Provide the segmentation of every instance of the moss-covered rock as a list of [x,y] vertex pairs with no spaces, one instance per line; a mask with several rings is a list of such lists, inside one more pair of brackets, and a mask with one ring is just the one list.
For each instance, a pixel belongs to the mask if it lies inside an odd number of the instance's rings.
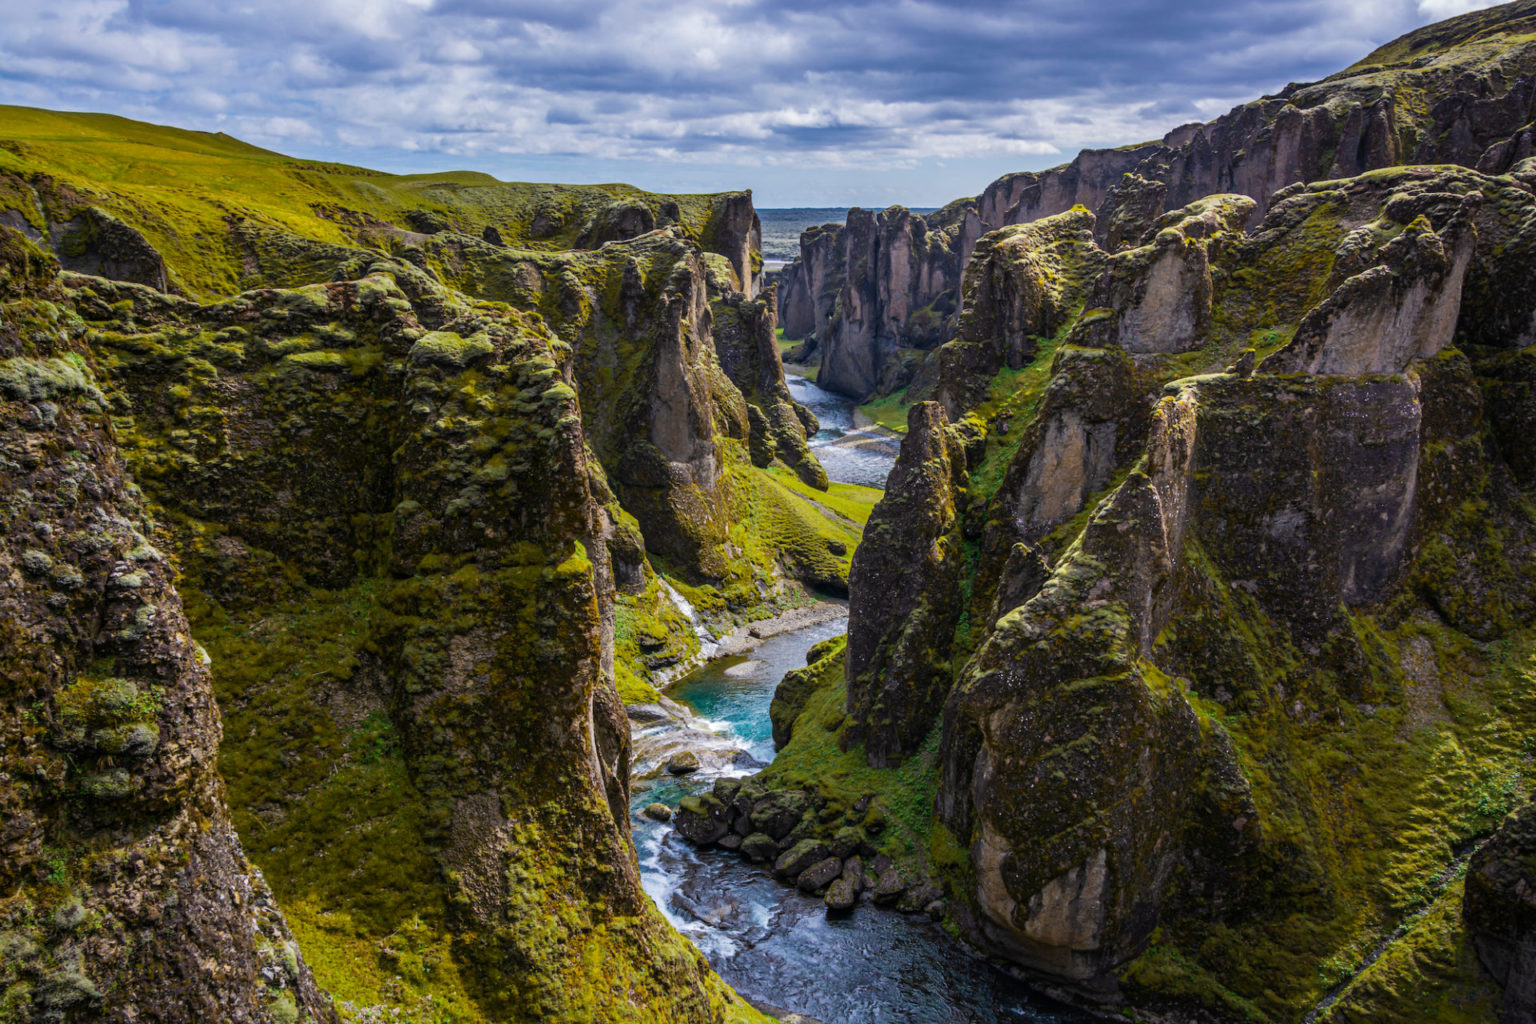
[[[1516,435],[1527,414],[1524,363],[1532,299],[1519,285],[1536,202],[1528,182],[1444,168],[1408,168],[1289,190],[1247,238],[1233,229],[1246,203],[1213,199],[1216,230],[1166,242],[1169,253],[1203,244],[1208,285],[1179,290],[1210,304],[1186,343],[1128,347],[1117,326],[1158,266],[1157,243],[1109,258],[1084,299],[1022,370],[1001,366],[967,397],[957,440],[971,471],[950,485],[945,528],[962,557],[939,560],[912,540],[932,537],[933,500],[894,516],[904,493],[893,484],[856,561],[889,566],[883,595],[945,593],[937,627],[923,636],[956,681],[946,706],[929,862],[958,898],[952,922],[971,941],[1093,999],[1165,1009],[1198,1004],[1223,1017],[1296,1021],[1316,1008],[1338,1019],[1412,1019],[1414,1000],[1472,1020],[1500,997],[1444,901],[1457,882],[1458,852],[1487,832],[1527,784],[1520,741],[1534,712],[1526,697],[1534,606],[1519,581],[1533,558],[1528,481]],[[860,603],[857,564],[849,658],[901,597]],[[874,642],[865,656],[882,665],[908,647],[899,631]],[[818,734],[803,730],[820,691],[805,701],[781,760]],[[928,701],[930,685],[893,686],[887,703]],[[859,730],[858,676],[850,671],[848,735]],[[1187,226],[1205,223],[1199,205],[1168,217]],[[932,712],[909,731],[920,740],[936,719]],[[1332,331],[1349,319],[1377,327]]]
[[0,227],[0,375],[0,564],[0,818],[0,1005],[7,1020],[142,1019],[169,1021],[336,1020],[329,998],[319,991],[259,871],[246,862],[216,769],[221,725],[206,653],[192,639],[170,561],[147,542],[151,517],[125,466],[98,382],[100,369],[45,257],[8,227]]

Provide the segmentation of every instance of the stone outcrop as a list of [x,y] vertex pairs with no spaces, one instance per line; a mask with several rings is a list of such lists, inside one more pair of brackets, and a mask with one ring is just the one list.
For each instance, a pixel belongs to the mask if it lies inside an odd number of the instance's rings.
[[[1094,249],[1086,210],[996,234],[979,245],[958,338],[941,350],[939,388],[966,473],[939,473],[938,406],[918,405],[902,458],[944,485],[917,486],[896,473],[855,561],[845,728],[887,765],[908,757],[942,716],[937,824],[967,850],[963,869],[947,872],[957,925],[972,942],[1079,996],[1106,1002],[1198,999],[1236,1018],[1251,1007],[1270,1020],[1300,1019],[1324,992],[1280,963],[1321,962],[1365,936],[1390,933],[1415,900],[1438,899],[1457,846],[1492,826],[1503,805],[1437,789],[1448,769],[1464,782],[1518,769],[1476,716],[1434,712],[1454,687],[1516,734],[1532,723],[1507,699],[1530,679],[1525,669],[1504,669],[1490,641],[1515,645],[1521,665],[1536,607],[1517,581],[1536,567],[1536,538],[1523,511],[1531,478],[1518,433],[1528,424],[1536,177],[1414,167],[1285,189],[1248,235],[1249,198],[1217,195],[1157,218],[1116,254]],[[1336,993],[1338,1012],[1361,1019],[1364,993],[1434,985],[1423,999],[1472,1000],[1483,982],[1463,965],[1429,969],[1415,951],[1429,932],[1405,928],[1368,983]],[[916,649],[938,670],[919,678],[899,670]],[[1454,770],[1430,753],[1435,742],[1463,751]],[[863,566],[885,569],[861,601]],[[902,627],[927,616],[921,645]],[[1433,820],[1441,840],[1410,831]],[[1327,795],[1301,780],[1328,777]]]
[[[45,170],[4,176],[4,218],[49,245],[48,224],[76,225],[54,242],[81,260],[73,273],[1,227],[0,398],[10,512],[0,559],[10,714],[3,717],[0,848],[0,984],[6,1008],[36,1019],[334,1020],[276,905],[280,901],[351,1017],[722,1021],[743,1012],[700,954],[670,928],[641,889],[629,828],[630,735],[619,691],[645,694],[639,651],[662,655],[700,627],[649,562],[717,589],[719,616],[803,596],[806,584],[846,589],[848,546],[794,517],[792,494],[752,463],[779,460],[826,486],[804,437],[815,421],[788,398],[769,304],[758,298],[757,221],[748,195],[659,197],[624,189],[418,181],[403,194],[386,174],[336,203],[291,206],[327,170],[264,158],[279,224],[218,182],[178,196],[176,210],[145,206],[139,180],[84,181],[65,143],[44,138],[13,149]],[[801,811],[764,806],[763,835],[786,833]],[[218,207],[212,232],[171,231],[166,216],[194,221]],[[267,878],[244,860],[236,829]]]
[[319,991],[259,871],[249,864],[234,830],[216,766],[221,726],[205,652],[192,639],[168,557],[150,541],[151,520],[120,454],[97,362],[57,282],[58,266],[9,228],[0,227],[0,489],[0,673],[6,710],[0,729],[0,1005],[19,1020],[136,1019],[162,1021],[335,1021],[330,999]]
[[1068,339],[1075,344],[1118,347],[1132,354],[1173,354],[1197,349],[1209,336],[1214,285],[1210,267],[1220,258],[1222,248],[1239,243],[1254,202],[1242,196],[1217,195],[1169,213],[1152,223],[1133,247],[1123,248],[1109,259],[1086,300],[1088,309],[1104,313],[1087,319],[1083,329]]
[[828,485],[826,473],[810,451],[806,440],[819,429],[814,414],[791,398],[786,382],[776,335],[776,304],[771,290],[763,298],[753,299],[732,295],[714,304],[711,330],[720,365],[746,401],[749,424],[749,447],[754,465],[767,466],[776,458],[793,468],[804,482],[823,491]]
[[[1111,253],[1130,243],[1155,216],[1217,193],[1239,194],[1253,200],[1245,226],[1256,227],[1268,212],[1276,192],[1296,183],[1348,178],[1378,168],[1414,164],[1458,164],[1494,174],[1507,172],[1531,154],[1531,124],[1536,118],[1536,46],[1529,41],[1536,8],[1523,1],[1450,19],[1393,41],[1350,68],[1314,84],[1290,84],[1279,93],[1241,106],[1209,123],[1180,126],[1154,142],[1114,149],[1083,151],[1068,164],[1045,171],[1010,174],[992,183],[976,199],[959,201],[925,220],[895,209],[879,216],[855,210],[841,230],[821,228],[807,235],[800,260],[784,268],[782,298],[786,336],[818,338],[822,384],[860,399],[904,387],[918,372],[906,354],[954,336],[956,325],[941,301],[958,283],[982,234],[1085,207],[1097,214],[1097,237]],[[919,327],[910,321],[912,311],[931,307],[934,314]],[[940,323],[938,339],[929,340],[930,322]]]
[[1036,358],[1041,340],[1051,338],[1067,326],[1083,302],[1086,290],[1102,271],[1106,256],[1093,240],[1094,216],[1084,208],[1034,223],[1002,229],[986,236],[977,246],[965,284],[964,302],[956,338],[939,350],[940,378],[938,397],[952,419],[984,401],[992,377],[1003,368],[1021,369]]
[[908,411],[908,432],[888,480],[886,494],[870,518],[866,536],[881,536],[882,543],[861,545],[853,559],[847,660],[848,700],[851,722],[846,742],[863,744],[872,767],[894,766],[928,734],[948,688],[949,640],[959,596],[958,550],[951,530],[955,514],[955,494],[966,485],[966,457],[962,441],[937,403],[918,403]]
[[1501,1024],[1514,1024],[1536,1017],[1536,805],[1528,804],[1507,819],[1493,837],[1473,855],[1468,866],[1464,902],[1465,922],[1482,963],[1505,990],[1499,1011]]

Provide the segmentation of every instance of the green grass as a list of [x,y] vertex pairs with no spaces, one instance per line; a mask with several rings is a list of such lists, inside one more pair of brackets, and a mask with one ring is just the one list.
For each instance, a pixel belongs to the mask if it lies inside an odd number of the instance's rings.
[[[233,820],[251,859],[263,869],[322,988],[355,1007],[402,1007],[408,1020],[482,1021],[451,956],[450,892],[427,840],[445,826],[449,808],[432,804],[413,784],[395,731],[364,669],[378,622],[379,587],[370,581],[341,591],[313,591],[295,605],[232,616],[188,587],[183,589],[195,634],[209,652],[225,730],[220,752]],[[429,996],[445,1016],[425,1013]]]
[[909,404],[906,399],[908,389],[904,388],[889,395],[878,398],[860,405],[859,410],[876,424],[899,434],[905,434],[907,429],[907,409]]
[[[698,241],[707,242],[716,195],[656,196],[624,184],[580,185],[503,182],[471,170],[399,176],[346,165],[298,160],[226,136],[149,124],[103,114],[70,113],[0,105],[0,206],[18,209],[40,229],[44,227],[26,183],[36,184],[51,217],[66,219],[80,206],[99,205],[140,230],[164,257],[177,284],[196,296],[228,295],[253,284],[243,270],[242,254],[230,238],[230,220],[336,245],[379,244],[399,229],[411,229],[405,214],[419,209],[437,215],[457,230],[476,236],[493,226],[507,244],[545,251],[571,249],[584,223],[614,200],[640,201],[656,210],[666,201],[677,203],[685,230]],[[542,216],[548,226],[536,232],[533,222]]]
[[792,470],[777,462],[766,470],[771,480],[813,504],[829,509],[842,518],[857,524],[861,527],[865,526],[874,507],[884,495],[884,490],[860,485],[832,482],[824,493],[804,483]]
[[793,726],[790,740],[759,777],[773,789],[805,789],[819,791],[830,811],[822,813],[823,820],[839,811],[849,815],[853,804],[866,794],[874,797],[860,822],[875,847],[923,873],[934,831],[933,805],[938,782],[939,728],[933,730],[917,753],[894,770],[869,767],[862,744],[843,750],[840,744],[846,723],[845,648],[816,662],[816,687]]

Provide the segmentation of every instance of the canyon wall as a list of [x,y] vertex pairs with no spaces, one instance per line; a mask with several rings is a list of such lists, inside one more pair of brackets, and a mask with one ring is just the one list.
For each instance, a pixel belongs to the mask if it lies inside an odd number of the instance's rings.
[[[1,433],[16,494],[7,531],[11,644],[6,801],[4,1006],[32,1019],[323,1020],[384,1014],[464,1020],[761,1021],[665,921],[642,890],[629,828],[629,699],[655,699],[640,645],[697,649],[695,627],[672,605],[663,570],[716,618],[762,614],[818,588],[845,593],[854,529],[839,530],[774,476],[824,491],[827,479],[805,442],[816,421],[790,398],[778,359],[773,298],[763,298],[751,195],[663,197],[626,190],[440,180],[397,190],[390,176],[264,159],[253,171],[239,143],[141,126],[169,150],[201,146],[208,172],[167,210],[146,181],[95,177],[79,163],[71,131],[28,136],[3,151],[5,313],[0,389],[12,427]],[[267,174],[263,203],[222,183]]]
[[913,385],[926,392],[935,377],[926,355],[955,333],[962,274],[982,234],[1082,207],[1095,212],[1097,240],[1114,252],[1155,217],[1210,194],[1235,192],[1255,201],[1246,226],[1257,226],[1279,190],[1296,183],[1336,179],[1397,165],[1454,163],[1497,174],[1532,154],[1532,123],[1536,121],[1536,47],[1529,40],[1536,16],[1528,3],[1513,3],[1441,22],[1391,42],[1357,64],[1315,84],[1295,84],[1204,124],[1182,125],[1155,142],[1106,150],[1085,150],[1061,168],[1005,175],[974,196],[923,219],[898,207],[879,213],[854,209],[844,226],[815,228],[803,237],[801,257],[782,272],[781,315],[787,337],[816,339],[805,360],[819,359],[821,384],[860,400]]
[[[1223,1016],[1296,1021],[1327,998],[1332,1019],[1416,1020],[1425,1005],[1528,1006],[1509,937],[1477,946],[1503,977],[1485,974],[1461,919],[1460,857],[1493,829],[1523,789],[1522,737],[1536,722],[1528,699],[1536,608],[1518,581],[1536,569],[1524,448],[1536,303],[1525,283],[1536,268],[1536,169],[1527,162],[1512,177],[1418,166],[1282,190],[1249,234],[1255,203],[1245,195],[1212,196],[1164,215],[1115,254],[1097,246],[1091,213],[1075,210],[988,236],[972,259],[959,338],[940,349],[940,401],[915,405],[899,471],[854,562],[843,743],[878,768],[923,759],[934,724],[942,721],[931,862],[958,901],[953,920],[969,940],[1081,999],[1143,1004],[1195,999]],[[1341,953],[1381,938],[1391,955],[1360,970]]]

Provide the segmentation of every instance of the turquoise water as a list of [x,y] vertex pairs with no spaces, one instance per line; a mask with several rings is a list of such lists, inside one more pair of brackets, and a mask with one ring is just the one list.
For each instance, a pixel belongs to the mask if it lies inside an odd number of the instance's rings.
[[[715,970],[746,997],[836,1024],[998,1024],[1087,1021],[1088,1017],[1050,1002],[1016,979],[976,959],[922,915],[903,915],[862,906],[848,917],[828,918],[822,900],[782,886],[765,870],[731,853],[698,851],[664,825],[636,818],[634,828],[644,887],[668,919],[706,954]],[[718,659],[681,680],[666,692],[762,762],[773,759],[768,710],[775,686],[786,671],[802,666],[811,645],[846,631],[846,618],[768,639],[749,656]],[[632,804],[636,810],[656,800],[675,806],[685,795],[710,787],[714,778],[663,778],[637,781]]]
[[774,690],[787,671],[804,665],[806,651],[816,643],[846,633],[847,618],[840,618],[831,622],[809,627],[766,640],[748,656],[717,659],[680,680],[667,691],[668,696],[684,704],[703,718],[724,726],[740,745],[760,761],[771,761],[774,753],[768,712]]

